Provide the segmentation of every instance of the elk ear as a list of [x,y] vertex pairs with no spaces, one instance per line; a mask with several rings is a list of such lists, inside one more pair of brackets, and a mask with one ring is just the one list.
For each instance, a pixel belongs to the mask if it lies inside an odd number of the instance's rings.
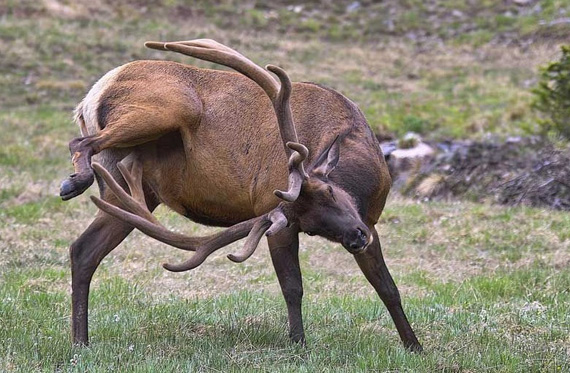
[[321,153],[317,159],[312,169],[312,173],[326,177],[335,169],[338,163],[340,154],[340,145],[339,136],[337,136],[330,146]]

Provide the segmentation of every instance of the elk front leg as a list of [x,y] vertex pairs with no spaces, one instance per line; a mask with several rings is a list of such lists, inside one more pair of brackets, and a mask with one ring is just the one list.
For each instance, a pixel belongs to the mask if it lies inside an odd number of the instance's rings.
[[355,259],[366,277],[375,289],[388,310],[394,322],[404,346],[412,351],[418,352],[422,352],[422,347],[415,335],[409,323],[402,307],[399,292],[390,274],[386,265],[381,250],[381,246],[377,232],[373,227],[372,231],[374,240],[368,248],[362,253],[355,255]]
[[269,247],[272,260],[287,307],[289,327],[289,335],[292,341],[305,344],[305,337],[302,318],[301,306],[303,293],[302,281],[298,253],[299,244],[298,229],[292,227],[288,227],[283,229],[278,233],[268,238]]

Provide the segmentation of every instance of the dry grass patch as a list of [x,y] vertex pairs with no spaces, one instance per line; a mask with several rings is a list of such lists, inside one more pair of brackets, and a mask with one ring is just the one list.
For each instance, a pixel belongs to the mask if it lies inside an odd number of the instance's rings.
[[[405,295],[424,296],[431,283],[460,282],[482,274],[489,275],[497,271],[531,268],[538,264],[561,268],[570,262],[568,239],[561,240],[545,221],[551,212],[528,209],[510,209],[465,203],[441,204],[421,204],[411,200],[392,197],[379,228],[386,261]],[[225,257],[228,253],[237,251],[242,242],[235,243],[212,255],[200,268],[184,273],[171,273],[162,269],[161,263],[182,261],[192,254],[174,249],[136,232],[106,258],[94,278],[94,288],[113,277],[119,277],[137,284],[160,300],[173,296],[185,298],[206,298],[239,290],[263,290],[278,295],[279,289],[273,270],[266,243],[262,243],[252,258],[241,264],[232,263]],[[40,268],[47,263],[52,267],[68,271],[68,246],[89,223],[95,210],[84,196],[69,207],[56,213],[42,211],[33,224],[22,224],[5,217],[0,233],[4,247],[0,255],[0,261],[4,267]],[[312,299],[342,294],[373,294],[373,290],[364,278],[351,255],[339,246],[318,238],[302,235],[300,252],[306,292]],[[200,227],[161,208],[157,215],[169,228],[193,235],[211,234],[216,228]],[[52,284],[59,290],[68,286],[67,280]],[[557,219],[565,220],[561,214]]]

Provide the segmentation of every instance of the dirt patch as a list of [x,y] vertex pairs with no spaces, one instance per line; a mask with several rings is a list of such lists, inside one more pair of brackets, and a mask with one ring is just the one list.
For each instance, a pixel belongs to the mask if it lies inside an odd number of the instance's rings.
[[559,210],[570,210],[570,147],[557,147],[551,143],[533,138],[516,138],[500,143],[496,142],[490,143],[469,141],[440,143],[433,146],[438,149],[438,153],[431,161],[420,164],[408,163],[405,170],[398,164],[392,164],[392,171],[395,179],[394,186],[404,194],[424,198],[439,200],[446,200],[458,198],[465,198],[476,202],[491,201],[506,205],[524,205],[536,207],[544,207]]

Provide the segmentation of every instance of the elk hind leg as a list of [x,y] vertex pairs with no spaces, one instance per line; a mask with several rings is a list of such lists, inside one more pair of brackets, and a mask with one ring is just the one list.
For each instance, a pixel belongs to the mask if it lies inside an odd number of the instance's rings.
[[[88,345],[88,299],[91,280],[93,275],[103,258],[122,242],[132,230],[132,226],[99,210],[95,219],[76,241],[71,244],[70,251],[72,282],[72,338],[74,344]],[[148,209],[152,211],[158,204],[152,195],[147,190],[144,194]],[[116,205],[120,203],[109,189],[102,188],[105,192],[102,198],[108,202]],[[120,183],[125,187],[124,182]]]
[[177,129],[178,127],[171,128],[170,126],[159,126],[147,122],[147,120],[134,122],[126,121],[127,117],[118,122],[109,125],[99,132],[95,134],[73,139],[69,144],[70,151],[75,172],[62,182],[60,189],[60,195],[63,200],[68,200],[81,194],[93,184],[95,175],[91,166],[91,160],[94,155],[106,149],[113,148],[127,148],[151,141],[165,134]]
[[133,227],[106,214],[99,212],[96,218],[76,241],[72,243],[70,250],[72,281],[72,336],[74,344],[88,345],[88,299],[91,280],[94,273],[102,259],[127,237],[128,234],[132,231]]
[[93,136],[74,138],[69,144],[69,147],[75,172],[62,182],[60,189],[60,195],[63,200],[68,200],[79,195],[92,185],[94,181],[94,174],[90,165],[91,159],[95,152],[93,148],[90,146],[89,141]]
[[408,321],[402,306],[399,292],[389,272],[382,255],[380,242],[376,230],[372,229],[374,241],[370,245],[363,253],[355,255],[355,259],[365,276],[375,289],[388,310],[394,322],[401,339],[405,347],[412,351],[418,352],[422,352],[422,347]]
[[183,102],[174,104],[158,109],[153,107],[149,109],[143,106],[122,114],[115,119],[110,115],[111,120],[106,123],[98,123],[98,128],[103,128],[96,133],[88,135],[84,132],[87,128],[80,116],[79,123],[85,136],[73,139],[69,144],[70,151],[75,172],[62,182],[60,189],[60,195],[63,200],[68,200],[81,194],[92,185],[94,178],[94,173],[91,166],[91,158],[103,150],[113,148],[129,148],[155,140],[166,134],[178,131],[184,136],[188,132],[187,128],[199,123],[202,109],[200,101],[195,97],[187,97]]

